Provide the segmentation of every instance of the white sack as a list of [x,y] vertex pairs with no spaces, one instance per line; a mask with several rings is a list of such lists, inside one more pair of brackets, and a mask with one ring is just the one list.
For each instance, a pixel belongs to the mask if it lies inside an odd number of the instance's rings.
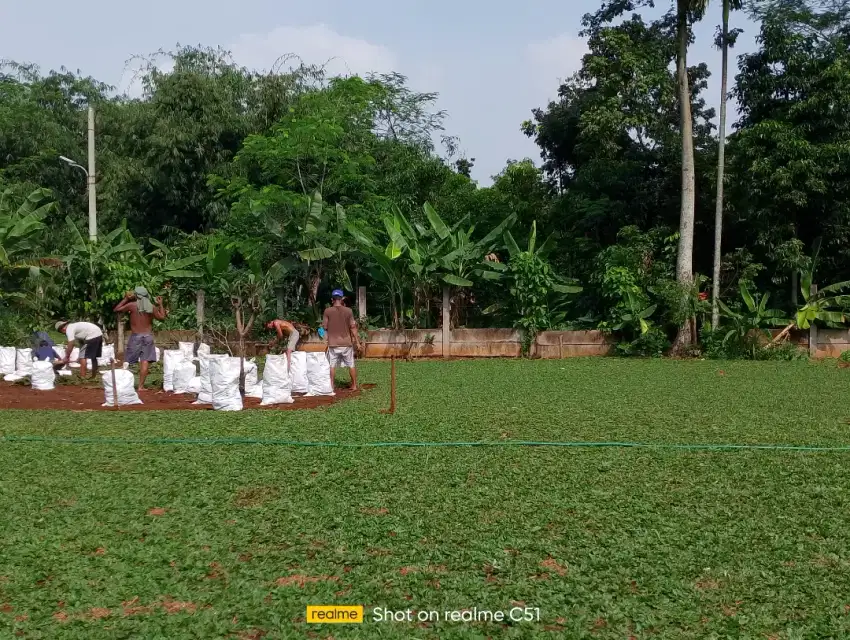
[[172,377],[174,394],[183,394],[188,393],[188,387],[192,379],[196,374],[196,368],[193,362],[180,362],[174,369]]
[[335,395],[330,377],[330,364],[326,353],[320,353],[312,352],[306,354],[308,389],[307,396],[331,396]]
[[200,376],[194,376],[190,381],[187,387],[186,393],[195,394],[199,394],[201,387],[201,380]]
[[267,355],[265,363],[263,377],[261,406],[280,404],[290,404],[294,402],[291,393],[291,381],[287,366],[287,359],[285,355]]
[[68,368],[64,368],[57,371],[58,375],[65,377],[72,376],[73,372]]
[[192,361],[194,357],[194,342],[178,342],[178,350],[182,352],[184,359],[188,361]]
[[212,404],[212,394],[209,367],[210,361],[214,358],[227,357],[222,355],[199,355],[200,383],[200,387],[195,405]]
[[212,404],[214,410],[225,411],[240,411],[243,407],[242,399],[239,388],[240,368],[240,359],[234,357],[212,358],[209,363],[209,370],[212,393]]
[[4,376],[3,380],[9,382],[17,382],[17,381],[25,379],[26,376],[22,376],[12,373],[14,374],[8,374]]
[[51,361],[39,361],[33,363],[32,367],[31,382],[32,389],[40,391],[47,391],[55,389],[55,373]]
[[[72,350],[68,366],[76,368],[79,367],[78,361],[79,357],[79,348],[75,346]],[[53,349],[54,351],[60,359],[64,359],[66,351],[66,345],[54,345]]]
[[248,397],[260,399],[263,397],[263,386],[258,377],[258,368],[256,363],[252,360],[246,360],[244,364],[245,378],[245,396]]
[[[114,371],[115,380],[117,388],[117,400],[119,406],[143,404],[138,395],[135,388],[135,378],[132,372],[122,369]],[[114,404],[112,378],[112,370],[101,373],[104,392],[105,402],[102,406],[112,407]]]
[[163,353],[163,391],[170,392],[174,390],[173,380],[173,374],[175,367],[185,359],[183,352],[179,350],[165,350]]
[[205,355],[210,355],[211,353],[211,347],[208,345],[204,343],[200,343],[198,347],[198,351],[197,352],[199,358],[202,354]]
[[33,363],[32,356],[32,348],[16,349],[16,363],[15,374],[23,377],[27,377],[31,376]]
[[309,390],[309,386],[307,376],[307,368],[306,359],[307,353],[302,351],[294,351],[291,355],[291,367],[289,372],[291,380],[291,389],[292,393],[299,393],[306,394]]
[[13,347],[0,347],[0,375],[5,375],[14,374],[16,367],[16,349]]
[[104,345],[102,349],[102,355],[97,359],[98,365],[102,367],[109,366],[115,359],[115,345]]

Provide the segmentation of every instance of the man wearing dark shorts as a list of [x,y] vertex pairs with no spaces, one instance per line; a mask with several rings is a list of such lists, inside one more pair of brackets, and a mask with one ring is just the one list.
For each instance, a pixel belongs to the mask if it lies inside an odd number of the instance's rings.
[[124,362],[131,364],[140,363],[138,390],[142,392],[151,361],[156,362],[156,351],[152,329],[154,319],[161,321],[166,318],[167,313],[163,306],[161,297],[156,297],[156,306],[151,302],[149,294],[145,288],[140,286],[135,288],[134,292],[128,292],[125,297],[113,310],[118,313],[126,312],[130,315],[131,335],[124,354]]
[[80,378],[86,378],[86,362],[89,358],[92,362],[92,378],[96,377],[98,370],[98,358],[102,357],[103,335],[102,331],[97,325],[87,322],[70,323],[66,321],[58,321],[55,326],[56,330],[66,334],[67,342],[65,357],[58,364],[69,364],[75,342],[82,345],[79,352]]

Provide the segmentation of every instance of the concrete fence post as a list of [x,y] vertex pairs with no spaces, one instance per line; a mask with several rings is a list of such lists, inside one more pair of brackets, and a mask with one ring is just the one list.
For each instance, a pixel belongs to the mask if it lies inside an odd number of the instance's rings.
[[[817,352],[818,338],[818,327],[812,322],[809,329],[809,353],[810,357],[815,357]],[[810,296],[817,294],[818,288],[816,284],[812,284],[810,288]]]
[[442,318],[442,343],[443,357],[447,358],[450,357],[451,349],[450,307],[450,287],[446,286],[443,289]]
[[364,322],[367,315],[366,292],[366,286],[359,286],[358,289],[357,298],[359,321]]

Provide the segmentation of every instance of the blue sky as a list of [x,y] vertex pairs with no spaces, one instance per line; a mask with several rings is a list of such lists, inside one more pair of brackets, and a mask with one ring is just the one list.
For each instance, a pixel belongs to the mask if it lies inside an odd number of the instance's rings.
[[[503,168],[507,159],[540,158],[537,148],[518,131],[533,107],[542,106],[556,95],[559,81],[577,70],[586,45],[579,37],[581,15],[600,6],[597,0],[529,0],[513,3],[478,0],[316,0],[293,2],[286,0],[148,0],[144,2],[117,2],[113,0],[0,0],[0,57],[38,63],[45,71],[62,65],[126,89],[131,75],[124,67],[129,57],[183,44],[220,45],[232,51],[238,64],[266,70],[283,54],[297,53],[308,63],[329,62],[331,72],[397,71],[408,76],[413,89],[440,92],[439,107],[449,112],[445,133],[459,136],[463,153],[476,159],[473,175],[482,185]],[[697,40],[690,53],[690,62],[706,61],[714,74],[707,97],[711,105],[718,104],[720,55],[713,47],[714,30],[720,19],[720,1],[714,0],[704,21],[696,29]],[[740,14],[733,15],[734,25],[745,29],[734,54],[753,50],[757,27]],[[670,4],[662,1],[654,13],[661,14]]]

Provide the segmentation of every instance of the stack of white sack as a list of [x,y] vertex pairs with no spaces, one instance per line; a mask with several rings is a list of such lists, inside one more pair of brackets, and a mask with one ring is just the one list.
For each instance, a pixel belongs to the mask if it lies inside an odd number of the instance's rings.
[[307,371],[308,389],[307,396],[335,396],[330,375],[330,364],[326,353],[315,353],[311,352],[306,354],[307,358]]
[[31,383],[31,389],[41,391],[47,391],[55,389],[55,373],[52,362],[48,361],[37,361],[32,364]]
[[[115,382],[117,389],[117,402],[118,406],[143,404],[137,393],[135,386],[135,378],[132,372],[122,369],[114,370]],[[112,382],[113,371],[106,371],[102,373],[102,380],[105,401],[102,406],[112,407],[115,406],[115,395]]]
[[291,394],[291,381],[288,369],[287,359],[285,355],[270,355],[266,357],[263,377],[261,406],[266,406],[278,404],[292,404],[294,401]]
[[176,394],[182,394],[189,393],[189,387],[197,372],[194,362],[187,361],[177,363],[172,373],[173,391]]
[[15,370],[16,356],[16,349],[13,347],[0,347],[0,375],[4,376],[14,374]]
[[263,398],[263,385],[259,382],[258,369],[257,363],[253,360],[244,360],[244,367],[245,381],[244,385],[245,391],[245,396],[259,399]]
[[212,405],[214,410],[223,411],[241,411],[243,407],[242,397],[239,388],[239,382],[241,366],[239,357],[212,357],[209,362],[209,371],[212,396]]
[[10,382],[16,382],[31,376],[33,364],[32,352],[31,348],[15,349],[15,367],[13,373],[5,375],[3,379]]
[[291,393],[306,394],[309,390],[309,385],[307,377],[307,353],[302,351],[296,351],[291,354],[291,367],[289,373],[291,380]]

